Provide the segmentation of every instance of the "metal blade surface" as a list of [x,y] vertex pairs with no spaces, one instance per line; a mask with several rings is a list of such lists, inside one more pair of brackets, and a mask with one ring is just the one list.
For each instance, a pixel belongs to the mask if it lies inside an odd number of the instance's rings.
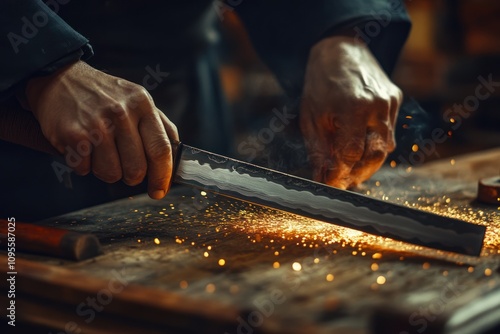
[[193,186],[241,200],[326,222],[393,239],[436,249],[470,255],[477,256],[481,253],[486,227],[447,217],[437,215],[382,201],[349,191],[342,190],[319,183],[261,167],[202,150],[183,144],[179,144],[176,156],[176,167],[174,182]]

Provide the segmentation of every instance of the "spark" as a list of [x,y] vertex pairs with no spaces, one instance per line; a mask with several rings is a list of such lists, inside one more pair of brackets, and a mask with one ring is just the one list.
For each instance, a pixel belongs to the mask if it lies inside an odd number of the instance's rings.
[[334,275],[332,274],[327,274],[326,276],[326,280],[329,282],[333,281],[334,279]]
[[486,268],[484,272],[485,276],[491,276],[492,274],[492,270],[490,268]]
[[292,269],[295,271],[300,271],[302,268],[301,264],[297,262],[294,262],[292,265]]
[[221,266],[224,266],[226,262],[225,261],[224,259],[219,259],[218,263],[220,267]]
[[412,149],[413,152],[417,152],[419,148],[420,147],[416,144],[413,144],[411,149]]
[[155,244],[159,245],[160,244],[160,240],[157,238],[155,238],[154,241]]
[[386,278],[383,276],[378,276],[376,280],[377,284],[382,285],[386,283]]
[[371,270],[373,271],[377,271],[379,269],[379,265],[377,263],[373,263],[371,266]]
[[274,262],[273,264],[273,268],[277,269],[280,268],[280,263],[278,262]]
[[207,283],[205,290],[207,291],[205,292],[211,293],[215,292],[216,288],[214,284],[210,283],[208,285]]

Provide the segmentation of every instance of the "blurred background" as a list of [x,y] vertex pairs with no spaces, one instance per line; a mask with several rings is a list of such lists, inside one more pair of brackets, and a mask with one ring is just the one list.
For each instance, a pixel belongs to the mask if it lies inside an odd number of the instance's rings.
[[[420,135],[424,138],[430,138],[433,129],[442,128],[447,134],[447,140],[436,146],[436,153],[426,157],[426,161],[479,150],[500,146],[500,87],[485,87],[480,90],[480,94],[489,94],[485,99],[476,98],[476,87],[482,83],[480,77],[487,81],[500,82],[500,2],[496,0],[411,0],[405,2],[413,24],[412,30],[392,78],[408,97],[413,97],[428,114],[427,129]],[[225,11],[221,19],[222,29],[227,38],[223,56],[223,64],[220,70],[223,86],[235,117],[236,127],[236,146],[267,124],[272,109],[281,109],[285,103],[282,91],[272,75],[258,59],[237,16],[231,11]],[[403,143],[406,147],[400,149],[408,151],[413,144],[411,140]],[[465,114],[456,113],[461,107]]]

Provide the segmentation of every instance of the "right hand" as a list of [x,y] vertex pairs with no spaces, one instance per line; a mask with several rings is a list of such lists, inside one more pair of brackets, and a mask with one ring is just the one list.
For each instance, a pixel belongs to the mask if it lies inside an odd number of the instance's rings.
[[179,141],[177,128],[155,105],[146,89],[129,81],[106,74],[93,68],[82,61],[78,61],[49,76],[34,78],[29,81],[26,88],[27,103],[40,124],[43,134],[60,153],[65,155],[67,164],[79,175],[85,175],[91,172],[102,181],[113,183],[121,179],[128,185],[138,185],[148,174],[148,192],[150,197],[156,199],[163,198],[168,190],[172,175],[173,159],[171,141]]

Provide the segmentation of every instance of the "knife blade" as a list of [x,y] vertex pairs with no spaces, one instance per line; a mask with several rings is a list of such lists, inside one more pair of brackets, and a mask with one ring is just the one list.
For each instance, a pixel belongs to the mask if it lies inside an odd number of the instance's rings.
[[183,184],[218,193],[228,197],[330,223],[376,235],[426,247],[473,256],[479,256],[482,248],[486,227],[443,216],[438,215],[371,198],[351,191],[342,190],[323,184],[269,169],[206,151],[185,144],[179,143],[176,150],[173,182]]

